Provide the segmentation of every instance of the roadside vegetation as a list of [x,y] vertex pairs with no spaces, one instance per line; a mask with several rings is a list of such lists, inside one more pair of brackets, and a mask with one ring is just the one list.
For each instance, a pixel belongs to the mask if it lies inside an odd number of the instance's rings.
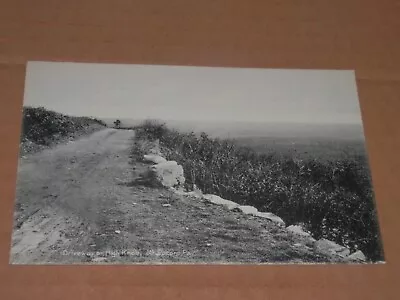
[[383,256],[371,182],[366,155],[351,155],[328,160],[305,158],[300,159],[293,156],[276,153],[261,154],[248,147],[235,145],[232,141],[211,138],[205,133],[198,135],[191,133],[184,133],[168,128],[165,124],[149,120],[135,128],[137,140],[158,140],[164,156],[169,160],[174,160],[183,166],[186,180],[185,186],[189,191],[195,183],[204,193],[212,193],[244,205],[252,205],[262,211],[269,211],[283,218],[287,225],[300,224],[310,231],[316,239],[325,238],[348,247],[353,251],[360,250],[372,261],[382,261]]
[[57,143],[63,140],[76,138],[84,134],[87,134],[103,128],[107,125],[102,121],[94,118],[86,117],[74,117],[65,115],[40,107],[23,107],[23,119],[21,137],[21,155],[32,152],[34,152]]

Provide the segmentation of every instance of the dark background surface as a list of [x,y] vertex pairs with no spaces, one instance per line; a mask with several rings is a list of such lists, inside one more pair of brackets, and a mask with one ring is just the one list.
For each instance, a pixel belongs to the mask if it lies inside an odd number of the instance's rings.
[[[132,0],[106,1],[0,0],[0,277],[0,295],[5,299],[130,299],[134,296],[139,299],[348,299],[398,299],[400,267],[400,243],[398,239],[400,198],[399,116],[400,104],[400,2],[393,0],[305,0],[243,1],[203,0],[140,1]],[[8,264],[12,224],[21,112],[24,89],[25,65],[28,60],[97,62],[247,67],[341,69],[355,69],[384,245],[387,264],[358,266],[323,265],[305,266],[296,265],[280,266],[35,266],[12,266]]]

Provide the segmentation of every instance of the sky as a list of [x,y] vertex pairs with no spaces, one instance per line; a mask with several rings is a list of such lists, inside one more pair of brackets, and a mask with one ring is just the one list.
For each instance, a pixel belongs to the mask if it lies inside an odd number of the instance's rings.
[[80,116],[90,116],[102,118],[121,118],[142,119],[147,118],[184,121],[218,122],[222,121],[237,122],[263,122],[316,123],[350,123],[361,124],[361,119],[354,72],[343,70],[301,70],[279,69],[169,66],[109,64],[38,62],[28,62],[25,86],[24,105],[40,106],[66,114]]

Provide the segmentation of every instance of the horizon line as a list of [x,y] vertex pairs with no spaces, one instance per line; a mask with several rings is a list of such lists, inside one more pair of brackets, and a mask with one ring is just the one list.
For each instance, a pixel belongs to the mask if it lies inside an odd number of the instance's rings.
[[363,125],[362,121],[358,122],[313,122],[291,121],[262,121],[240,120],[197,120],[175,119],[166,119],[154,117],[137,118],[123,117],[97,117],[103,119],[122,119],[122,120],[126,119],[134,121],[143,121],[150,120],[168,122],[175,122],[198,123],[237,123],[260,124],[269,124],[273,123],[278,124],[295,124],[316,125],[326,125],[330,124],[335,125],[358,125],[362,126]]

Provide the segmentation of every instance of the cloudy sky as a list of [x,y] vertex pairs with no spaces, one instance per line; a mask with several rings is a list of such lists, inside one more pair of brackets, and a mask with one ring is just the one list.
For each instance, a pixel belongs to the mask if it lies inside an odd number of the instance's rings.
[[27,69],[24,105],[41,106],[66,114],[91,116],[109,118],[131,118],[135,119],[152,118],[168,120],[191,121],[293,122],[310,123],[361,123],[361,119],[354,75],[353,71],[293,70],[229,68],[133,65],[63,63],[29,62]]

